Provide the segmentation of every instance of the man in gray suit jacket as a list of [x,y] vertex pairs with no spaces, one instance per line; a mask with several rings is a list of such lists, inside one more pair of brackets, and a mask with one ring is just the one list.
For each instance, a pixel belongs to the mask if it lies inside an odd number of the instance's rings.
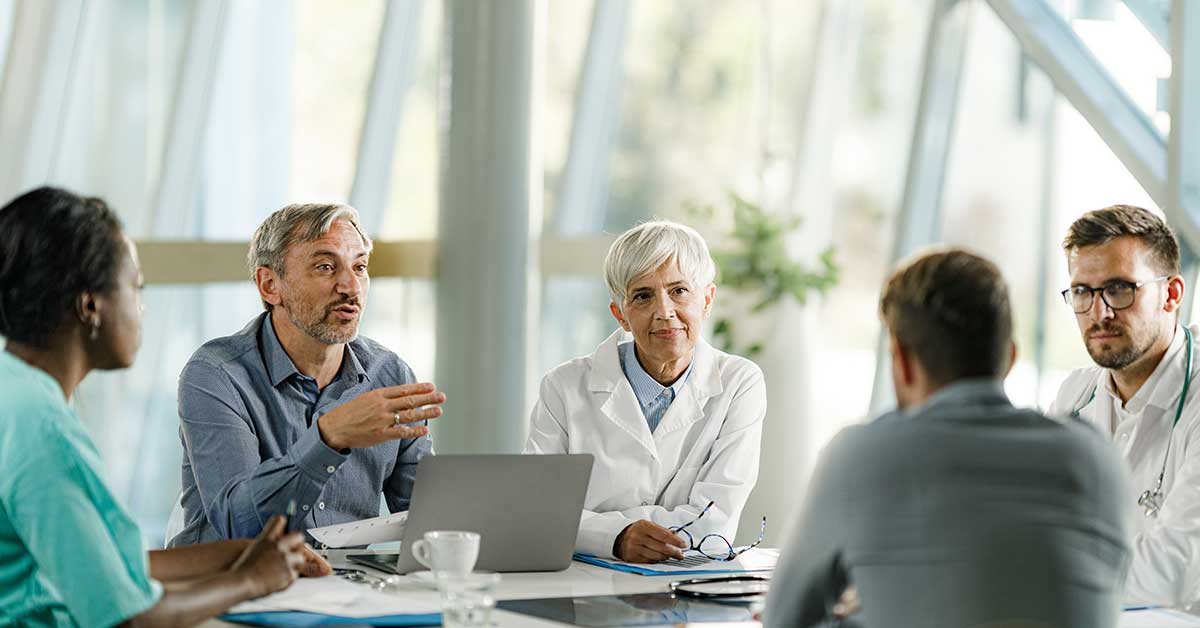
[[843,625],[898,628],[911,627],[1025,626],[1099,628],[1115,626],[1129,554],[1125,472],[1112,445],[1083,421],[1054,421],[1035,411],[1015,409],[1003,392],[1002,381],[1016,357],[1007,289],[998,268],[987,260],[957,249],[924,255],[899,269],[886,284],[879,307],[889,333],[892,371],[899,408],[869,424],[844,429],[824,450],[811,483],[802,517],[776,571],[764,616],[766,626],[810,626],[849,616]]

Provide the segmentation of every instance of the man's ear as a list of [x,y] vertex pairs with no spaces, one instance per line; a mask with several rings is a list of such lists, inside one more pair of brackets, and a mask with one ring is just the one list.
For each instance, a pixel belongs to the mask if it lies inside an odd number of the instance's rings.
[[1182,307],[1184,296],[1186,293],[1186,286],[1185,281],[1181,275],[1175,275],[1166,280],[1167,294],[1167,298],[1163,309],[1167,312],[1176,312]]
[[906,386],[911,386],[915,378],[915,373],[912,354],[898,341],[895,335],[889,332],[889,348],[892,359],[892,365],[894,376],[898,382]]
[[1004,372],[1005,379],[1010,374],[1016,363],[1018,353],[1017,352],[1017,347],[1016,343],[1010,341],[1009,360],[1007,367]]
[[610,302],[610,312],[614,318],[625,331],[632,331],[627,321],[625,320],[621,311],[614,302]]
[[282,302],[281,289],[279,278],[273,270],[264,266],[259,266],[255,272],[255,283],[260,295],[261,300],[273,306],[279,306]]

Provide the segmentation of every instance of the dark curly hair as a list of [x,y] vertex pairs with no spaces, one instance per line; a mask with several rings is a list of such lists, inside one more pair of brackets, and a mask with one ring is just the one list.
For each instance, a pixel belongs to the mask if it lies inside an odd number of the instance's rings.
[[86,292],[105,294],[114,289],[123,247],[121,223],[113,211],[99,198],[80,196],[61,188],[41,187],[21,195],[0,209],[0,334],[10,341],[46,349],[52,335],[71,312],[78,296]]

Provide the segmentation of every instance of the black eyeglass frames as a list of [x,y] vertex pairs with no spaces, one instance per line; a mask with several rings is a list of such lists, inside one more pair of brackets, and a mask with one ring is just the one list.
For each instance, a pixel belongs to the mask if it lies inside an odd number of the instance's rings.
[[1088,312],[1094,304],[1095,295],[1099,293],[1102,300],[1111,310],[1118,311],[1131,307],[1135,299],[1137,289],[1147,285],[1169,279],[1172,275],[1167,275],[1141,282],[1113,281],[1096,288],[1083,285],[1073,286],[1060,292],[1065,303],[1073,308],[1075,313],[1080,314]]
[[697,542],[693,536],[687,529],[701,519],[714,505],[716,501],[710,501],[695,519],[681,526],[670,528],[671,532],[683,535],[689,546],[688,550],[695,550],[705,557],[717,561],[732,561],[745,552],[761,544],[765,537],[766,517],[762,517],[760,535],[754,543],[736,550],[731,542],[724,536],[717,534],[709,534],[703,537]]

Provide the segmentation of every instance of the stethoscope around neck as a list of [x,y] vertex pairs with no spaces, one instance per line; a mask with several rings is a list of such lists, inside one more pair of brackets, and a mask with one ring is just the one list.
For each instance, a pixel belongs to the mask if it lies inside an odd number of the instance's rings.
[[[1161,470],[1154,488],[1143,492],[1136,503],[1144,509],[1144,514],[1148,517],[1156,517],[1162,505],[1162,487],[1168,462],[1173,432],[1181,417],[1190,383],[1193,358],[1192,334],[1188,326],[1182,326],[1185,334],[1186,352],[1184,376],[1182,388],[1168,439]],[[1080,405],[1071,412],[1072,416],[1078,418],[1082,409],[1091,403],[1095,398],[1099,383],[1097,382],[1087,400]]]

